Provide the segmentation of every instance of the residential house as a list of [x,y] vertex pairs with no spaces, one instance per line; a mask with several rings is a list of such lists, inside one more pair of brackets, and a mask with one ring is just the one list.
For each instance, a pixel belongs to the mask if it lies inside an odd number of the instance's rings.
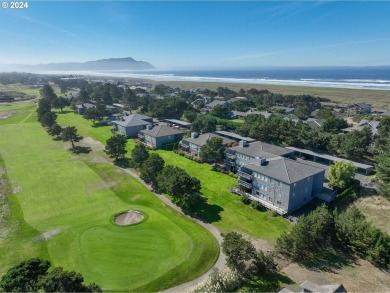
[[85,103],[81,104],[77,104],[75,107],[75,113],[82,115],[85,114],[86,110],[91,108],[95,108],[96,106],[94,104],[90,103]]
[[282,215],[290,213],[305,205],[318,195],[322,194],[323,185],[325,174],[325,170],[320,168],[294,161],[294,160],[279,156],[275,156],[270,158],[257,157],[249,163],[241,166],[238,172],[238,184],[240,188],[254,200],[261,202],[264,206]]
[[215,106],[220,105],[228,106],[231,104],[227,101],[219,100],[215,100],[205,105],[205,109],[206,108],[210,110],[212,110]]
[[294,114],[295,110],[295,108],[291,107],[275,106],[270,109],[283,112],[283,114]]
[[371,104],[368,104],[364,102],[360,102],[362,103],[356,103],[351,105],[347,108],[347,112],[349,115],[364,114],[371,113]]
[[246,116],[249,115],[253,114],[258,115],[262,115],[266,118],[270,118],[275,117],[275,114],[265,111],[258,111],[257,109],[253,108],[251,109],[246,112]]
[[145,144],[154,148],[161,149],[167,144],[179,142],[183,138],[184,134],[183,132],[173,128],[164,125],[160,125],[153,127],[149,124],[146,129],[140,131],[138,135],[139,139]]
[[246,143],[251,143],[256,141],[255,139],[248,137],[244,137],[235,133],[226,131],[215,131],[215,133],[219,135],[236,141],[236,142],[243,141],[241,140],[248,142]]
[[246,112],[236,111],[234,110],[230,112],[230,117],[233,118],[237,119],[246,117],[248,114]]
[[373,120],[369,120],[363,119],[358,124],[341,130],[342,133],[347,133],[355,130],[360,131],[364,129],[366,127],[368,127],[374,135],[375,135],[382,126],[382,124],[378,121]]
[[327,119],[320,119],[309,118],[303,122],[307,124],[313,129],[316,129],[322,126],[326,120]]
[[105,106],[107,113],[111,114],[115,114],[119,113],[119,112],[121,108],[118,107],[114,105],[107,105]]
[[122,117],[119,121],[113,121],[114,128],[113,130],[122,134],[129,137],[137,137],[139,132],[147,127],[147,125],[152,125],[153,123],[153,119],[154,118],[139,114],[130,114],[132,115],[127,115]]
[[[298,293],[347,293],[347,291],[343,285],[341,284],[320,285],[306,281],[299,285],[300,286],[302,290]],[[295,292],[288,289],[284,288],[278,292],[281,293],[293,293]]]
[[223,141],[223,145],[226,146],[231,146],[237,143],[233,140],[213,133],[208,133],[200,135],[197,133],[192,133],[190,138],[187,138],[181,141],[181,149],[185,151],[193,154],[198,155],[200,154],[201,147],[205,145],[210,138],[217,137],[222,139]]
[[261,158],[266,159],[275,158],[279,156],[291,158],[294,157],[294,151],[281,147],[259,141],[250,143],[245,140],[240,141],[238,146],[228,148],[225,152],[225,169],[229,171],[235,172],[239,171],[240,167],[243,165],[255,162],[256,158]]
[[231,104],[237,101],[247,100],[247,98],[245,97],[235,97],[230,99],[227,101],[231,103]]

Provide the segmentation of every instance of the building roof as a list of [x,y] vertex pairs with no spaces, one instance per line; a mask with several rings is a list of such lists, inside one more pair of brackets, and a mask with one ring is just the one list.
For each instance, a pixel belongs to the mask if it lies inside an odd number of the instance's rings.
[[227,105],[228,103],[229,102],[219,100],[215,100],[205,105],[207,107],[212,108],[218,105]]
[[260,111],[251,109],[246,112],[246,115],[252,115],[250,114],[258,115],[262,115],[266,118],[270,118],[275,116],[274,114],[266,111]]
[[295,151],[312,156],[313,156],[331,161],[345,161],[350,162],[356,167],[363,169],[371,169],[374,167],[373,166],[361,163],[359,163],[344,159],[333,156],[326,154],[315,153],[315,152],[309,150],[297,148],[295,147],[285,147],[288,149]]
[[[342,284],[321,285],[318,285],[314,283],[307,281],[306,281],[301,284],[300,285],[301,288],[307,291],[315,293],[333,293],[335,292],[341,287],[345,290]],[[346,291],[341,291],[344,292]]]
[[359,131],[363,130],[366,126],[370,128],[371,131],[375,134],[376,134],[378,129],[382,126],[380,122],[378,121],[373,120],[369,120],[363,119],[357,125],[350,127],[342,129],[343,132],[350,132],[355,130]]
[[313,129],[315,129],[321,127],[326,120],[327,119],[317,119],[309,118],[304,122],[307,124]]
[[121,120],[117,121],[114,121],[113,123],[121,126],[128,127],[140,125],[145,125],[152,124],[144,119],[151,119],[153,118],[144,115],[138,114],[130,114],[132,115],[124,116],[123,116]]
[[196,145],[201,146],[205,145],[208,139],[215,137],[221,138],[223,141],[223,145],[235,143],[235,141],[228,138],[223,137],[219,135],[212,133],[207,133],[205,134],[200,135],[196,138],[186,138],[184,141],[195,144]]
[[163,125],[159,125],[149,130],[147,129],[141,131],[141,133],[149,135],[153,137],[162,137],[172,135],[182,134],[184,133],[176,129]]
[[291,107],[278,106],[274,106],[271,109],[281,110],[285,110],[285,113],[291,113],[295,111],[295,108]]
[[244,140],[249,143],[257,141],[255,139],[248,137],[244,137],[232,132],[224,131],[215,131],[215,133],[228,138],[239,141],[242,140]]
[[165,121],[176,124],[181,126],[185,126],[186,127],[191,125],[191,123],[175,119],[165,119]]
[[290,184],[300,181],[308,177],[324,172],[324,170],[319,168],[300,163],[293,160],[282,157],[276,157],[268,160],[262,165],[258,165],[254,163],[247,164],[243,166],[247,169],[257,172],[285,183]]
[[293,151],[289,150],[285,148],[266,143],[259,141],[257,142],[253,142],[248,145],[244,147],[236,146],[229,149],[234,150],[237,152],[254,158],[256,157],[267,158],[272,158],[278,156],[283,156],[293,152]]

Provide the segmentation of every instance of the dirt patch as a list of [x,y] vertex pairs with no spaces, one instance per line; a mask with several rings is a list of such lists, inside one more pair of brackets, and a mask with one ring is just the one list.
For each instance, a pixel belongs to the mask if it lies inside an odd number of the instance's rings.
[[18,193],[22,191],[22,188],[19,186],[15,186],[17,187],[13,188],[12,193],[14,194]]
[[17,112],[15,111],[8,111],[4,112],[0,112],[0,120],[9,118]]
[[[358,259],[356,264],[332,271],[317,271],[308,269],[295,263],[291,263],[287,267],[283,268],[282,272],[286,273],[295,283],[300,284],[307,280],[316,283],[320,285],[342,283],[348,292],[387,292],[390,287],[390,274],[386,273],[375,267],[367,261]],[[290,284],[285,287],[290,287]],[[292,285],[290,289],[293,289]]]
[[128,211],[124,213],[122,213],[116,216],[114,221],[116,225],[124,226],[131,225],[140,222],[144,219],[144,215],[140,212],[136,211]]
[[86,137],[80,141],[79,144],[91,147],[92,150],[96,151],[100,151],[105,149],[105,148],[104,144],[98,141],[97,141],[90,137]]
[[62,233],[62,230],[60,229],[54,229],[44,232],[38,236],[33,239],[35,241],[48,240],[61,233]]

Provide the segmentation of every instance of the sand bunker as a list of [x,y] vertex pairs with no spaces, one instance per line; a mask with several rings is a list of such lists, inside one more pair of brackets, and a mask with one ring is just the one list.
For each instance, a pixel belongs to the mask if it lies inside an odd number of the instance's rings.
[[114,221],[115,223],[115,224],[123,226],[134,224],[140,222],[144,219],[144,215],[140,212],[136,211],[127,211],[116,216]]

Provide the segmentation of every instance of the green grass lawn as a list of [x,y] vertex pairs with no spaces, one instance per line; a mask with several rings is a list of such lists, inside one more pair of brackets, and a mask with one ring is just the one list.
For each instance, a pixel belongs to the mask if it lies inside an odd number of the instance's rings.
[[[196,177],[201,181],[203,194],[208,198],[208,205],[199,214],[202,218],[213,224],[220,229],[221,232],[226,233],[235,230],[255,238],[260,238],[274,240],[283,232],[289,230],[291,226],[284,218],[278,217],[274,218],[269,216],[268,212],[261,212],[253,209],[241,203],[238,196],[231,194],[228,190],[237,184],[237,179],[231,177],[225,174],[213,172],[208,164],[199,164],[176,154],[171,151],[158,150],[157,152],[163,157],[166,163],[178,166],[184,169],[191,175]],[[73,113],[58,114],[58,121],[61,125],[66,126],[72,125],[77,127],[83,136],[90,136],[104,143],[111,135],[111,127],[107,126],[101,127],[92,127],[92,123]],[[129,154],[134,145],[134,140],[128,139],[128,148]]]
[[[121,291],[158,291],[193,279],[205,272],[212,266],[218,256],[219,249],[216,239],[206,230],[165,205],[141,184],[112,165],[92,163],[89,155],[75,155],[68,151],[68,144],[52,140],[38,123],[33,121],[35,117],[26,108],[23,119],[4,119],[0,129],[0,153],[12,184],[12,188],[17,188],[21,191],[10,196],[8,201],[11,208],[11,216],[7,224],[0,226],[0,275],[3,275],[8,268],[29,257],[43,257],[51,260],[54,265],[81,272],[88,282],[96,282],[106,290]],[[114,214],[131,209],[139,210],[147,214],[149,219],[139,225],[120,227],[111,223],[110,219]],[[43,232],[53,235],[44,241],[41,236]],[[93,131],[106,129],[90,127]],[[64,114],[59,117],[71,117],[71,114]]]

